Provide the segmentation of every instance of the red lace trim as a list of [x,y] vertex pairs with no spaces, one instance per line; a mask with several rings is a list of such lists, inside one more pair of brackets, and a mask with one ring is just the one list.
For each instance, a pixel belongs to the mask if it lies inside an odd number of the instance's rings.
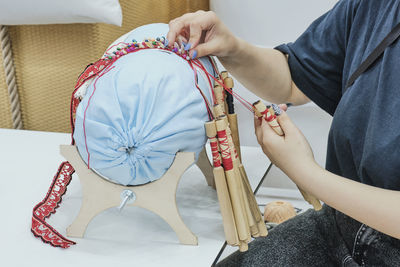
[[65,194],[68,185],[72,179],[72,175],[75,171],[71,164],[68,161],[61,163],[61,164],[57,172],[49,189],[45,198],[33,208],[32,225],[31,230],[34,235],[41,238],[43,242],[48,243],[55,247],[67,248],[77,243],[64,237],[52,227],[44,221],[49,217],[55,212],[62,200],[62,196]]

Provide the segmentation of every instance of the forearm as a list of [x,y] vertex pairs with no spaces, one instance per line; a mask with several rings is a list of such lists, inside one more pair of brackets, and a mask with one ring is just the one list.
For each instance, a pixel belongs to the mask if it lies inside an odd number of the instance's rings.
[[226,69],[231,73],[248,89],[260,97],[269,101],[276,103],[284,103],[291,100],[292,90],[292,80],[286,56],[277,50],[257,47],[237,38],[236,45],[232,48],[235,50],[231,52],[228,57],[219,57],[219,59]]
[[308,192],[314,195],[330,206],[373,228],[386,234],[400,239],[400,214],[399,210],[400,204],[400,192],[391,190],[383,189],[359,183],[343,177],[339,176],[327,171],[316,164],[309,168],[294,172],[290,177],[302,188]]

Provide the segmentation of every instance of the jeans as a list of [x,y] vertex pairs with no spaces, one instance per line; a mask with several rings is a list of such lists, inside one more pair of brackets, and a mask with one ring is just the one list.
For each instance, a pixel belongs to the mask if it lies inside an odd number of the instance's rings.
[[257,238],[249,244],[249,251],[242,253],[237,251],[218,263],[219,267],[227,266],[231,267],[236,266],[308,266],[377,266],[400,266],[400,240],[388,236],[371,228],[325,205],[321,211],[309,210],[285,222],[270,230],[267,237]]

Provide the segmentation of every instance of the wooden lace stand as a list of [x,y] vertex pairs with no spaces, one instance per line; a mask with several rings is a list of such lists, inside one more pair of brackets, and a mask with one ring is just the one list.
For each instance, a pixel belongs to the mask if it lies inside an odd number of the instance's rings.
[[199,155],[198,162],[197,160],[196,164],[199,168],[205,177],[207,184],[214,189],[216,189],[216,188],[213,171],[213,167],[206,152],[206,148],[204,146],[204,148]]
[[131,206],[137,206],[148,210],[158,215],[168,223],[178,236],[180,243],[188,245],[198,245],[198,239],[184,223],[179,213],[176,203],[176,192],[178,184],[183,174],[195,161],[194,153],[188,152],[178,152],[175,157],[174,162],[164,175],[158,180],[147,184],[136,186],[125,186],[113,183],[104,179],[92,170],[87,168],[87,166],[80,156],[76,146],[68,145],[60,145],[60,153],[65,157],[74,168],[79,177],[82,188],[82,202],[79,214],[73,222],[67,229],[67,235],[71,237],[83,237],[89,222],[98,214],[107,209],[120,205],[123,192],[132,192],[134,202],[125,204]]

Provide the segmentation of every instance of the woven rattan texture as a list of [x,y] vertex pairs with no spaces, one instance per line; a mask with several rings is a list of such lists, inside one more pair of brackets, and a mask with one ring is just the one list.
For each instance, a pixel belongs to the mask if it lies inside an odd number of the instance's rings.
[[[143,24],[168,21],[187,12],[195,11],[199,9],[208,10],[208,0],[120,0],[124,18],[122,27],[103,24],[36,25],[32,26],[13,26],[9,28],[11,36],[18,88],[20,96],[22,116],[25,129],[47,131],[70,132],[69,113],[69,102],[77,77],[88,64],[98,59],[110,43],[123,34]],[[0,127],[11,127],[10,112],[2,106],[9,107],[4,100],[8,101],[7,95],[2,96],[6,91],[4,79],[0,73]]]

